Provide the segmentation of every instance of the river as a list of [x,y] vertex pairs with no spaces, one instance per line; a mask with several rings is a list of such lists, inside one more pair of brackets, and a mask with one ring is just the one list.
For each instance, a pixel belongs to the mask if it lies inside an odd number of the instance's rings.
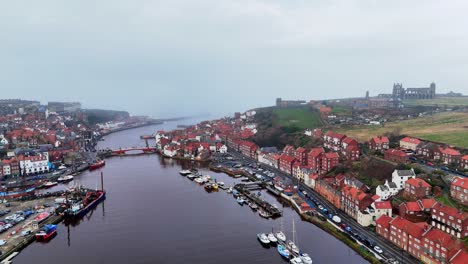
[[[179,175],[181,168],[180,162],[168,159],[163,159],[157,155],[142,155],[144,156],[117,157],[106,160],[106,165],[102,170],[104,174],[104,187],[107,192],[107,199],[91,212],[77,225],[68,227],[63,224],[58,225],[58,235],[47,244],[33,243],[21,252],[14,260],[14,264],[46,263],[50,264],[57,263],[77,264],[82,263],[181,263],[285,263],[274,248],[264,249],[256,239],[256,234],[260,232],[269,232],[272,228],[279,229],[282,221],[285,234],[291,238],[293,218],[296,226],[298,244],[302,251],[309,253],[315,263],[368,263],[340,241],[310,223],[301,221],[298,215],[289,207],[284,207],[284,217],[274,220],[262,219],[247,206],[239,206],[232,196],[221,190],[215,193],[208,193],[200,186],[186,178]],[[170,122],[161,125],[139,128],[108,135],[105,141],[99,143],[99,148],[111,147],[144,146],[144,142],[139,136],[163,129],[168,130],[176,127],[176,123]],[[99,170],[83,173],[74,180],[92,188],[100,186]],[[217,179],[231,185],[235,180],[222,173],[215,173],[202,168],[201,170]],[[273,196],[263,193],[263,197],[280,205]]]

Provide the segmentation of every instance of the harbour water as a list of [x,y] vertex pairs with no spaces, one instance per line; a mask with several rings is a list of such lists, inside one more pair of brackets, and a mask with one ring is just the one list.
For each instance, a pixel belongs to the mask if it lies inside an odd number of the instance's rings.
[[[256,234],[281,228],[281,219],[267,220],[260,217],[247,206],[239,206],[232,196],[223,191],[208,193],[199,185],[179,175],[182,163],[168,159],[164,159],[157,155],[141,155],[143,156],[117,157],[106,160],[106,165],[103,169],[105,180],[104,187],[107,191],[107,199],[79,223],[73,226],[58,225],[58,236],[46,244],[34,243],[21,252],[14,260],[14,264],[46,263],[50,264],[57,263],[77,264],[82,263],[250,263],[285,263],[274,248],[264,249],[257,240]],[[291,208],[285,207],[283,221],[284,232],[290,238],[292,233],[292,220],[295,220],[298,244],[302,251],[309,253],[315,263],[367,263],[364,259],[335,238],[309,223],[303,222]],[[107,136],[105,141],[99,143],[99,148],[112,147],[144,146],[144,141],[140,139],[140,135],[149,134],[156,130],[176,128],[177,123],[165,123],[167,124],[124,131]],[[100,186],[100,170],[78,175],[75,181],[92,188]],[[235,180],[221,173],[214,173],[205,168],[202,174],[208,174],[230,186]],[[279,202],[273,197],[263,192],[262,196],[281,207]]]

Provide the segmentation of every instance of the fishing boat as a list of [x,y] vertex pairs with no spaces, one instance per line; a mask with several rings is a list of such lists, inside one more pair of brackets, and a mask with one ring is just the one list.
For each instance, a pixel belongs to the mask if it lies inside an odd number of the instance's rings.
[[16,198],[33,194],[36,191],[34,190],[40,186],[31,186],[29,187],[23,188],[19,187],[15,188],[0,188],[0,197],[5,198]]
[[270,243],[272,243],[276,244],[278,241],[274,234],[272,233],[270,233],[267,235],[269,240],[270,240]]
[[53,236],[56,232],[57,225],[53,225],[49,224],[50,225],[46,225],[39,230],[36,234],[35,236],[37,241],[46,241]]
[[287,259],[289,259],[291,254],[290,255],[290,251],[287,248],[280,244],[280,245],[277,246],[277,250],[279,254],[283,257]]
[[67,176],[62,176],[57,179],[57,181],[61,183],[65,183],[73,180],[74,178],[74,176],[70,175],[65,175]]
[[182,170],[179,172],[181,174],[179,175],[186,176],[192,173],[190,170]]
[[249,202],[249,207],[254,211],[256,211],[258,208],[257,204],[253,202],[251,202],[250,204]]
[[306,253],[301,253],[299,257],[301,258],[302,262],[302,263],[307,264],[312,264],[313,262],[309,255]]
[[48,181],[44,184],[44,188],[48,188],[58,185],[58,182],[52,181]]
[[301,264],[303,263],[301,258],[299,257],[295,257],[291,259],[290,262],[292,264]]
[[241,205],[242,205],[246,202],[245,201],[242,197],[238,197],[237,200],[237,202]]
[[270,240],[268,238],[266,234],[262,233],[258,234],[257,233],[257,237],[260,242],[264,245],[268,245],[270,244]]
[[104,166],[105,166],[105,162],[104,160],[100,160],[94,163],[89,166],[89,170],[95,170],[100,168]]
[[264,218],[268,219],[268,218],[272,216],[266,211],[264,210],[259,210],[259,215]]
[[88,191],[85,196],[82,200],[71,205],[71,206],[66,212],[65,216],[71,219],[77,219],[82,217],[91,210],[96,207],[99,203],[105,199],[106,193],[107,192],[100,190],[96,190],[98,191]]

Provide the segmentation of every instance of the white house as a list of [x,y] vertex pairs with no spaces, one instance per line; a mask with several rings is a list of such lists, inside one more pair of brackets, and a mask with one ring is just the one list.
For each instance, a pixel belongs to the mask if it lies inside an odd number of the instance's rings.
[[406,181],[411,178],[415,178],[416,176],[416,175],[413,168],[410,170],[395,170],[392,174],[392,182],[394,182],[397,186],[399,189],[403,189]]
[[363,211],[358,211],[357,222],[362,226],[368,226],[372,225],[374,226],[376,225],[375,221],[381,217],[382,215],[386,215],[390,217],[392,217],[392,206],[390,202],[388,201],[385,201],[381,202],[375,202],[368,207]]
[[20,168],[24,173],[29,174],[40,173],[44,173],[49,171],[49,157],[47,152],[44,152],[40,154],[35,156],[23,156],[19,157],[20,164]]
[[376,194],[379,196],[382,201],[386,201],[387,200],[392,196],[396,195],[401,189],[398,188],[395,182],[388,182],[388,180],[387,179],[385,183],[386,184],[377,186],[376,190]]
[[172,157],[176,156],[179,149],[179,146],[175,145],[166,145],[163,152],[165,156]]
[[312,131],[310,129],[306,129],[304,132],[305,135],[308,136],[312,136]]
[[5,138],[3,134],[0,134],[0,145],[5,145],[9,144],[9,141]]
[[220,148],[219,146],[219,152],[222,153],[227,153],[227,146],[223,144]]

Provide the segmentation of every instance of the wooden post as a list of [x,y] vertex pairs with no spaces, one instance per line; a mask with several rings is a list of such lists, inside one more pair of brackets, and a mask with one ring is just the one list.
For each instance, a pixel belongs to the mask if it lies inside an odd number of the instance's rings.
[[101,190],[104,191],[104,184],[103,177],[103,173],[101,170]]

